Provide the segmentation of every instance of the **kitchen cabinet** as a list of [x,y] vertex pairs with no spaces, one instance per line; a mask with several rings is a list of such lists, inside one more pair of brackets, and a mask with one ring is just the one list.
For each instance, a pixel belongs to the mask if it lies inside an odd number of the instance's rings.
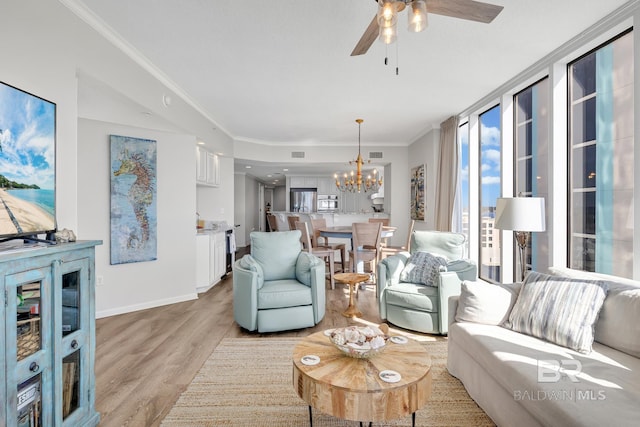
[[205,232],[197,234],[196,239],[196,288],[198,293],[205,292],[219,282],[226,273],[226,237],[224,231],[220,232]]
[[317,189],[319,184],[318,183],[318,177],[302,176],[291,176],[290,179],[290,188],[313,188]]
[[299,176],[293,176],[291,177],[290,178],[290,188],[304,188],[305,186],[305,177]]
[[317,193],[320,195],[338,195],[337,190],[335,184],[335,180],[332,178],[318,178],[317,183]]
[[209,234],[205,233],[198,233],[196,237],[196,289],[207,289],[210,284],[209,268],[210,238]]
[[224,232],[211,233],[210,246],[210,283],[214,284],[220,281],[225,272],[226,248],[225,236]]
[[196,147],[196,181],[198,185],[211,186],[220,186],[220,175],[219,156],[210,152],[202,147]]
[[95,348],[95,247],[102,241],[83,241],[52,246],[26,248],[0,253],[0,272],[4,289],[0,311],[4,320],[3,333],[0,339],[0,363],[3,374],[0,386],[0,426],[97,426],[100,417],[95,408],[95,376],[94,372]]

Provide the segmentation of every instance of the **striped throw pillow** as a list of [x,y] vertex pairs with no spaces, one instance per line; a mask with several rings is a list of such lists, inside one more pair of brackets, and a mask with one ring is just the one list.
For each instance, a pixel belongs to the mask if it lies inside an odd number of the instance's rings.
[[608,290],[607,282],[601,281],[575,279],[553,276],[536,272],[530,272],[523,284],[519,295],[505,325],[509,329],[546,340],[561,346],[583,353],[591,353],[594,337],[594,326]]

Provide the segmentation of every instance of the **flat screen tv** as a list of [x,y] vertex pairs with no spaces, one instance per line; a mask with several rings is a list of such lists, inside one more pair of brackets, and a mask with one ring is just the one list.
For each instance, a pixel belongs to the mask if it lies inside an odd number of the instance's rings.
[[56,228],[55,209],[55,160],[56,138],[56,104],[2,82],[0,82],[0,242],[17,238],[28,240],[39,240],[38,235],[45,234],[50,239]]

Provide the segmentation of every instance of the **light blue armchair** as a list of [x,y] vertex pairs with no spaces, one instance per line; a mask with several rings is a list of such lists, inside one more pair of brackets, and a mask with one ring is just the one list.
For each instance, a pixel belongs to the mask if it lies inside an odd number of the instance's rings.
[[300,230],[281,232],[254,232],[250,233],[251,247],[251,255],[246,255],[233,265],[233,286],[234,320],[242,327],[250,331],[271,332],[311,327],[320,322],[325,314],[325,265],[322,260],[302,250],[300,240]]
[[[448,297],[460,294],[462,280],[477,280],[477,267],[475,262],[463,258],[466,237],[460,233],[415,230],[411,236],[411,253],[403,252],[386,258],[378,264],[378,292],[380,316],[393,324],[406,329],[433,334],[448,334]],[[447,260],[438,260],[442,265],[430,274],[433,280],[425,284],[408,281],[405,268],[415,252],[425,252],[443,257]]]

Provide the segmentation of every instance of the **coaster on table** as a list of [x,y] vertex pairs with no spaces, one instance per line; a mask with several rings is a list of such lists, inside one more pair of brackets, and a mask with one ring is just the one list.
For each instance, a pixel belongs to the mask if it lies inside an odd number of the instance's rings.
[[394,336],[390,337],[390,339],[393,343],[400,344],[404,344],[408,343],[408,338],[407,338],[403,336]]
[[301,358],[301,363],[305,365],[311,366],[316,365],[320,362],[320,357],[316,355],[306,355]]
[[400,381],[401,380],[401,376],[398,372],[391,370],[384,370],[379,373],[379,377],[384,381],[390,383],[395,383]]

